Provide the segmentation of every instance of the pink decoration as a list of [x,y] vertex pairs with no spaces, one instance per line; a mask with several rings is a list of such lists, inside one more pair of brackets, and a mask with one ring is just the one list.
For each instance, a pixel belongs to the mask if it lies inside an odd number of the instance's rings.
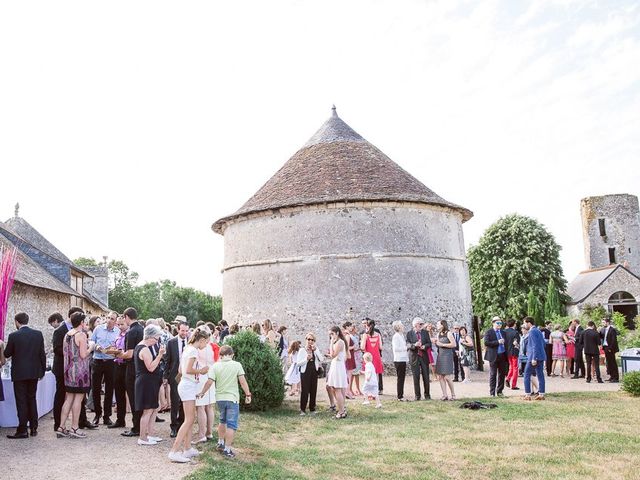
[[7,248],[4,246],[0,246],[0,340],[4,340],[4,335],[10,295],[14,281],[16,272],[18,266],[17,247]]

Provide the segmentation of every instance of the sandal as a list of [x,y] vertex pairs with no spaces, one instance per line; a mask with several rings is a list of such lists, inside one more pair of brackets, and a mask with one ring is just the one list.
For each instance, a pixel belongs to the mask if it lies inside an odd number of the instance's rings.
[[60,427],[56,430],[56,434],[57,438],[68,438],[69,436],[69,431],[66,429],[62,427]]
[[441,397],[441,401],[447,401],[448,399],[446,395],[444,395]]
[[72,429],[68,430],[69,436],[73,438],[86,438],[87,436],[84,432],[78,431],[80,429],[70,428]]

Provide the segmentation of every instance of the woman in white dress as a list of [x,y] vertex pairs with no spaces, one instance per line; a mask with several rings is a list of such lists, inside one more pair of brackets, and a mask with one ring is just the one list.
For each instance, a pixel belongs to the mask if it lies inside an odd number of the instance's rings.
[[[213,430],[215,411],[214,413],[215,393],[215,388],[209,388],[202,398],[196,398],[196,411],[198,426],[198,430],[195,439],[192,444],[204,443],[209,439],[213,439]],[[210,342],[211,338],[211,332],[209,328],[205,326],[197,327],[209,335],[207,343],[204,347],[198,350],[198,365],[205,366],[211,367],[215,362],[213,349]],[[199,380],[199,387],[201,392],[208,378],[207,375],[200,375]]]
[[329,330],[330,342],[329,357],[332,359],[327,377],[327,388],[330,392],[330,397],[335,398],[336,408],[337,409],[336,418],[341,419],[347,416],[345,405],[345,390],[348,386],[347,373],[345,363],[348,354],[347,345],[342,332],[338,326],[334,326]]

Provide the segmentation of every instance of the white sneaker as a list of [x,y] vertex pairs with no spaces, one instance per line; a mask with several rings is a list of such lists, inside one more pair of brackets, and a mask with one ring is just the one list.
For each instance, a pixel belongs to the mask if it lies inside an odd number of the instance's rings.
[[369,405],[370,403],[370,401],[368,400],[366,400],[362,402],[362,405]]
[[138,445],[155,445],[159,442],[153,440],[152,437],[146,437],[149,439],[146,441],[140,438],[137,440]]
[[206,436],[199,439],[191,441],[191,444],[194,445],[201,443],[205,443],[207,442],[207,438]]
[[196,449],[192,447],[192,448],[183,452],[182,455],[187,458],[191,458],[200,455],[201,452]]
[[165,439],[159,438],[161,437],[148,436],[148,440],[153,441],[155,441],[157,443],[161,442]]
[[183,456],[181,452],[169,452],[168,457],[172,462],[179,463],[189,463],[190,459]]

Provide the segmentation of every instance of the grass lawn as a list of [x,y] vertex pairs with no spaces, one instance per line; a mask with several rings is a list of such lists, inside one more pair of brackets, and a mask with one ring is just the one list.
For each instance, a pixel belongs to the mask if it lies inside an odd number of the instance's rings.
[[349,401],[349,418],[337,421],[325,410],[315,416],[298,417],[295,405],[288,403],[280,410],[262,414],[241,414],[240,430],[236,438],[238,458],[231,460],[223,459],[215,450],[215,445],[208,446],[200,468],[187,478],[194,480],[221,478],[226,479],[449,479],[630,479],[640,479],[640,400],[617,393],[569,393],[552,395],[544,402],[524,402],[517,398],[495,400],[498,409],[473,411],[459,409],[460,402],[444,402],[436,401],[403,403],[387,401],[381,411]]

